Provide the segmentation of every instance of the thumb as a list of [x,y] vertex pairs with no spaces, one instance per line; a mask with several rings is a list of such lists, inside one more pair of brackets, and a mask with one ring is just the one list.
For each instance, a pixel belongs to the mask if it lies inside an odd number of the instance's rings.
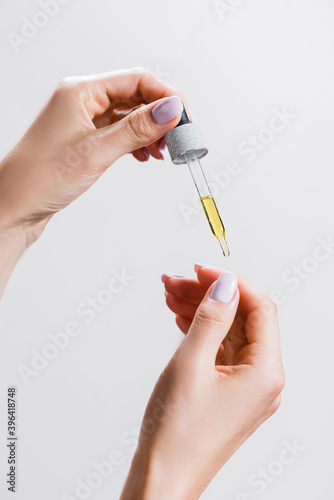
[[100,136],[99,147],[103,158],[111,160],[146,146],[156,141],[177,125],[181,117],[183,110],[183,104],[181,99],[177,95],[168,97],[147,105],[143,105],[127,115],[126,117],[107,127],[94,131]]
[[208,357],[214,361],[220,346],[230,329],[235,317],[239,301],[239,294],[237,278],[235,274],[228,272],[223,272],[214,284],[212,284],[203,300],[197,309],[193,322],[184,341],[190,343],[190,349],[193,349],[202,356]]

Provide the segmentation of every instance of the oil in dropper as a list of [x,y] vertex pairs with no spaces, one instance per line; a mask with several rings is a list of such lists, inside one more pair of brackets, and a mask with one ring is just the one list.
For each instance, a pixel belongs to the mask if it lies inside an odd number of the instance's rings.
[[211,230],[218,240],[220,244],[223,251],[225,257],[229,257],[230,253],[226,240],[225,235],[225,228],[222,221],[219,213],[214,199],[212,195],[201,198],[201,202],[205,213],[209,223]]
[[217,208],[216,204],[209,187],[199,159],[194,151],[190,151],[185,154],[185,159],[191,173],[203,207],[206,216],[213,234],[215,235],[219,242],[225,257],[230,255],[229,249],[225,237],[225,228]]

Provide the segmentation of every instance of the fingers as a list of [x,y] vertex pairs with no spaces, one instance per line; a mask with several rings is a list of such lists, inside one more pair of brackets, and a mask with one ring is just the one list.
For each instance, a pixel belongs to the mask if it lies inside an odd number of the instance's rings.
[[165,146],[163,138],[168,131],[175,127],[180,119],[184,105],[189,115],[189,110],[182,94],[176,89],[162,81],[159,77],[149,70],[141,68],[136,68],[129,70],[124,70],[87,77],[72,77],[64,79],[59,85],[54,94],[54,99],[67,95],[73,102],[73,96],[85,107],[82,114],[85,127],[85,136],[87,148],[93,146],[93,154],[89,155],[86,168],[97,168],[99,175],[115,161],[126,153],[135,153],[134,157],[142,162],[147,161],[146,153],[157,159],[164,159],[163,150]]
[[196,312],[197,308],[197,306],[189,302],[178,299],[172,295],[168,294],[167,293],[166,299],[166,303],[169,308],[177,315],[179,315],[189,319],[192,320]]
[[[271,300],[262,292],[250,283],[242,276],[237,274],[238,280],[238,285],[242,299],[240,303],[242,306],[245,312],[249,314],[252,310],[257,308],[261,304]],[[195,264],[195,270],[197,274],[198,281],[205,287],[209,287],[213,282],[217,280],[219,276],[222,272],[222,270],[211,267],[204,264]]]
[[[101,115],[97,116],[93,121],[94,124],[97,129],[101,128],[106,127],[128,116],[132,112],[139,108],[142,105],[131,108],[127,108],[121,107],[115,108],[113,107],[109,109]],[[166,149],[166,144],[164,138],[163,138],[156,141],[147,147],[142,148],[137,150],[132,153],[137,160],[141,162],[145,162],[149,160],[150,156],[154,157],[155,159],[162,160],[164,159],[164,153]]]
[[182,333],[187,334],[192,323],[192,320],[189,319],[182,316],[177,315],[175,319],[176,321],[177,326],[178,326]]
[[[195,346],[203,346],[198,350],[206,349],[212,338],[212,348],[210,352],[214,353],[218,344],[222,342],[226,350],[225,354],[228,364],[256,366],[260,368],[267,366],[269,373],[282,375],[283,371],[280,348],[279,331],[276,306],[269,298],[241,276],[237,276],[240,299],[234,316],[227,312],[232,310],[227,305],[226,314],[224,312],[225,306],[214,305],[209,296],[215,282],[221,274],[220,270],[202,265],[195,265],[198,280],[177,277],[169,277],[164,275],[163,280],[168,294],[166,301],[169,308],[177,315],[176,322],[183,333],[196,332],[191,337],[202,340],[191,343]],[[195,319],[191,324],[192,314]],[[209,336],[204,332],[210,331]],[[215,330],[217,334],[211,334]],[[211,325],[216,325],[216,329]]]
[[[151,71],[143,68],[137,68],[119,72],[113,72],[82,79],[77,83],[82,85],[83,83],[90,86],[90,94],[93,98],[94,104],[86,100],[85,104],[96,128],[100,128],[108,126],[115,122],[120,120],[139,107],[145,104],[149,104],[166,97],[177,96],[181,99],[186,108],[189,113],[185,99],[182,93],[173,87],[167,84]],[[159,160],[163,160],[166,147],[164,139],[159,139],[148,146],[147,151],[149,155]],[[143,153],[133,156],[140,161],[145,161]],[[107,99],[101,99],[101,93],[106,93]],[[94,102],[98,100],[98,107]]]
[[222,272],[223,271],[212,267],[200,264],[196,264],[194,267],[197,274],[198,281],[205,287],[208,288],[215,281],[216,281]]
[[182,93],[170,85],[166,84],[163,80],[150,70],[145,68],[135,68],[131,69],[111,72],[90,77],[85,77],[80,80],[89,84],[90,91],[94,98],[100,98],[101,102],[101,94],[107,96],[109,101],[108,108],[112,102],[125,106],[130,107],[138,106],[143,103],[148,104],[163,98],[178,95],[185,104],[185,99]]
[[160,160],[164,160],[165,158],[165,150],[166,150],[164,137],[147,146],[147,150],[150,155],[154,158]]
[[[154,143],[160,139],[170,130],[176,126],[180,119],[183,109],[183,104],[178,96],[173,96],[148,105],[140,107],[122,119],[111,125],[91,132],[91,136],[98,140],[98,147],[96,153],[104,163],[111,163],[121,156]],[[151,148],[151,152],[156,151]]]
[[[238,364],[262,364],[266,362],[273,362],[281,365],[281,358],[279,334],[279,330],[276,305],[263,293],[256,288],[243,277],[238,274],[238,286],[240,293],[240,299],[237,318],[241,320],[245,325],[245,333],[249,344],[241,349],[238,359]],[[206,266],[196,265],[198,279],[204,286],[208,286],[216,277],[220,272],[219,270]]]
[[248,362],[254,364],[258,363],[261,364],[271,362],[281,364],[281,357],[279,331],[277,312],[277,308],[274,302],[250,283],[244,277],[238,276],[238,284],[240,292],[240,314],[245,320],[245,332],[249,345],[242,350],[239,362]]
[[146,147],[144,147],[133,152],[132,154],[134,158],[141,162],[146,162],[148,161],[150,156],[148,152]]
[[237,277],[233,273],[225,272],[220,275],[218,279],[209,289],[202,302],[198,307],[192,324],[186,337],[186,345],[193,355],[197,355],[203,358],[214,366],[218,350],[231,327],[235,317],[239,300],[239,295]]
[[[137,160],[142,161],[147,161],[149,160],[151,156],[156,159],[159,160],[165,160],[166,158],[166,152],[165,154],[166,149],[164,146],[164,139],[158,139],[160,140],[156,141],[148,146],[135,151],[132,154]],[[136,153],[138,152],[139,154]]]
[[195,279],[172,276],[162,275],[162,281],[164,282],[166,291],[167,292],[176,298],[182,300],[189,302],[198,306],[203,299],[206,293],[207,289],[202,285]]
[[[76,96],[84,106],[84,119],[88,118],[86,125],[89,142],[93,139],[94,151],[87,166],[102,169],[106,168],[123,155],[127,153],[132,153],[147,147],[147,153],[157,159],[163,159],[163,136],[178,124],[184,105],[189,113],[184,97],[178,90],[167,84],[151,71],[139,68],[129,70],[125,70],[87,77],[73,77],[67,78],[60,83],[54,95],[58,96],[63,95]],[[134,155],[139,161],[146,161],[144,151]]]

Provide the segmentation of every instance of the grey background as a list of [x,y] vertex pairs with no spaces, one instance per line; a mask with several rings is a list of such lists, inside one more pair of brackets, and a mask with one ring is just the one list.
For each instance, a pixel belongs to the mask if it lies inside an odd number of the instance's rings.
[[[30,19],[41,9],[37,1],[2,3],[0,8],[1,82],[1,158],[18,141],[62,77],[146,65],[183,91],[207,139],[210,152],[202,163],[208,172],[223,176],[229,161],[237,160],[241,171],[216,192],[216,200],[227,228],[231,257],[225,260],[200,210],[186,223],[180,212],[181,203],[192,206],[195,193],[187,168],[152,160],[143,166],[129,156],[118,161],[89,192],[52,220],[41,239],[23,256],[13,275],[0,306],[0,497],[12,498],[6,491],[6,393],[8,385],[18,386],[18,499],[74,499],[77,477],[84,481],[94,471],[93,462],[103,462],[112,450],[118,450],[125,459],[89,498],[118,498],[131,459],[133,443],[148,397],[158,376],[182,338],[164,302],[160,273],[192,274],[196,261],[239,272],[268,294],[279,288],[285,297],[279,305],[282,345],[287,381],[280,410],[245,443],[213,481],[202,499],[233,500],[258,499],[302,498],[307,500],[332,498],[334,487],[332,475],[333,417],[333,362],[332,291],[333,253],[320,263],[311,260],[320,238],[333,238],[333,91],[334,5],[330,0],[252,0],[223,2],[230,7],[225,16],[211,0],[127,1],[120,2],[71,0],[16,54],[8,39],[9,32],[20,33],[23,17]],[[19,364],[30,365],[33,349],[40,351],[49,341],[48,334],[62,331],[70,321],[78,322],[83,331],[26,386],[18,374]],[[106,287],[112,270],[125,271],[134,278],[88,326],[77,314],[77,306]],[[283,469],[260,496],[247,482],[249,477],[278,458],[285,442],[295,440],[305,450]],[[285,109],[295,117],[251,160],[238,149],[251,136],[262,134],[276,111]],[[305,266],[309,271],[296,284],[297,290],[282,280],[286,272],[291,277],[293,266]]]

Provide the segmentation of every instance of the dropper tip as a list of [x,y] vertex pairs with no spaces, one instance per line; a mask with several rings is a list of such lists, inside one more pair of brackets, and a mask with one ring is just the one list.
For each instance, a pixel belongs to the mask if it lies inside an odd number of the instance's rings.
[[225,257],[229,257],[230,256],[230,252],[225,238],[224,237],[220,237],[222,238],[219,238],[219,242],[222,249],[223,253]]

